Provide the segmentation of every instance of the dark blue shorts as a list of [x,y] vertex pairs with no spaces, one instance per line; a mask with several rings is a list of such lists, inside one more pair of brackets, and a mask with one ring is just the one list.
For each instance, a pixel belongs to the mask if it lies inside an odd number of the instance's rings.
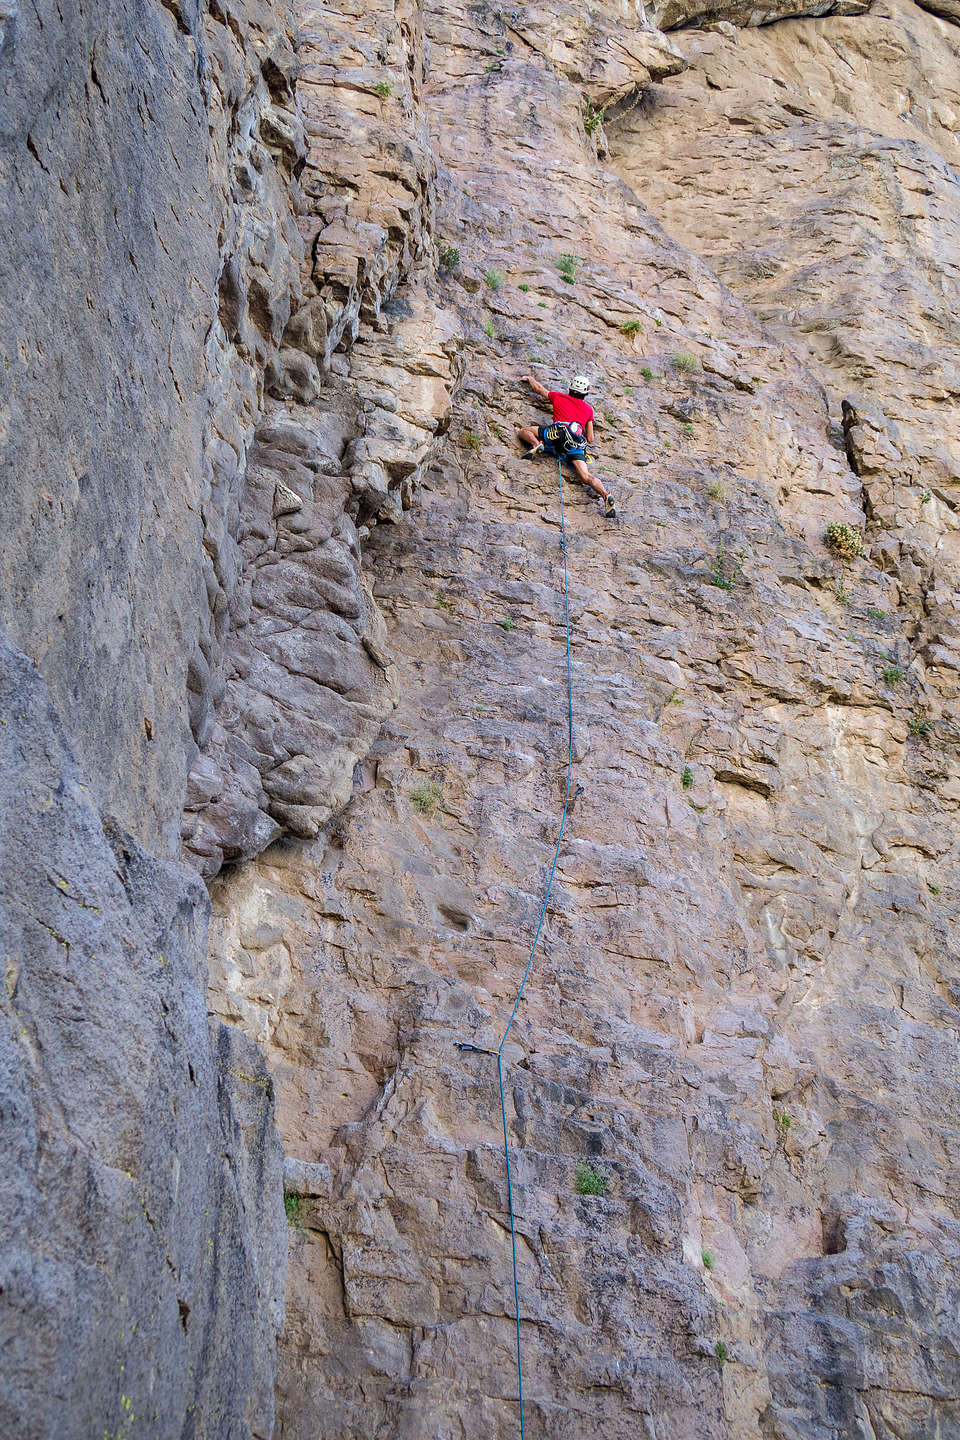
[[[537,430],[538,437],[544,445],[545,453],[553,457],[558,458],[557,445],[547,437],[546,431],[553,428],[552,424],[548,426],[539,426]],[[560,456],[565,460],[570,461],[578,458],[585,459],[586,455],[585,447],[573,450],[559,451]]]

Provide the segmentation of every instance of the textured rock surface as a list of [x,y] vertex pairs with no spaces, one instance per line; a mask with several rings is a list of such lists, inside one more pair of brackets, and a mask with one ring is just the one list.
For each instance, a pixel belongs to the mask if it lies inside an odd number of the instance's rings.
[[[509,1247],[495,1074],[488,1059],[457,1052],[460,1038],[488,1046],[503,1027],[521,974],[561,803],[565,727],[556,489],[549,466],[523,467],[510,433],[535,410],[518,376],[597,370],[601,470],[617,477],[622,521],[606,529],[580,491],[568,493],[578,787],[543,949],[513,1037],[509,1069],[529,1434],[546,1436],[923,1437],[960,1428],[954,1314],[960,1281],[955,1171],[957,742],[952,671],[954,483],[937,390],[917,352],[904,354],[901,403],[839,363],[843,324],[823,351],[791,301],[777,315],[738,279],[786,173],[805,207],[831,218],[838,195],[806,191],[803,164],[774,159],[797,115],[781,105],[775,143],[762,145],[749,57],[764,56],[770,89],[793,106],[807,59],[841,66],[856,39],[864,87],[807,144],[815,170],[864,137],[870,95],[878,132],[895,145],[896,54],[914,53],[910,105],[946,104],[957,73],[953,31],[916,10],[666,38],[612,13],[469,11],[428,4],[421,13],[432,56],[426,97],[438,156],[438,244],[458,249],[436,292],[468,339],[453,425],[414,528],[376,531],[367,548],[401,698],[360,772],[352,804],[315,843],[288,842],[216,884],[215,1005],[262,1040],[274,1069],[302,1228],[294,1232],[278,1408],[285,1437],[517,1434]],[[937,240],[863,246],[841,209],[826,252],[861,274],[866,255],[918,293],[935,258],[946,316],[957,200],[944,188]],[[803,248],[814,222],[788,227],[777,210],[770,232],[829,320],[839,303],[838,268]],[[822,538],[832,519],[866,532],[866,556],[842,566]],[[606,1197],[576,1196],[573,1175],[590,1158],[611,1181]],[[719,127],[727,74],[748,96]],[[329,140],[338,154],[367,142],[349,126]],[[743,246],[707,241],[742,225]],[[880,299],[871,343],[894,308]]]
[[[355,762],[364,757],[394,699],[382,625],[361,573],[359,539],[377,519],[395,521],[405,509],[449,422],[451,383],[458,369],[456,317],[439,313],[424,284],[436,171],[422,108],[423,34],[404,7],[371,6],[360,16],[300,5],[298,105],[308,138],[300,184],[305,259],[301,298],[265,376],[272,399],[247,466],[240,527],[245,578],[232,600],[224,695],[191,775],[183,835],[187,849],[209,877],[226,861],[255,855],[282,831],[310,838],[350,796]],[[302,508],[283,515],[274,498],[280,485],[305,501]]]
[[269,359],[277,352],[298,287],[302,243],[292,210],[303,139],[293,102],[294,34],[289,7],[261,4],[38,3],[0,6],[0,357],[0,449],[6,540],[0,560],[0,616],[2,644],[0,911],[6,971],[0,1089],[4,1163],[0,1186],[1,1433],[9,1437],[266,1436],[272,1431],[274,1370],[285,1257],[280,1165],[269,1076],[247,1038],[208,1023],[204,1005],[207,896],[196,876],[156,860],[177,851],[188,761],[209,732],[222,675],[227,618],[239,571],[239,496]]
[[[1,1179],[5,1434],[267,1436],[282,1261],[269,1080],[248,1040],[202,1013],[204,888],[139,846],[186,851],[214,885],[211,1007],[263,1045],[278,1086],[292,1244],[276,1431],[291,1440],[517,1435],[509,1231],[493,1062],[455,1047],[496,1043],[521,976],[561,807],[566,730],[556,476],[520,462],[514,427],[539,413],[520,377],[596,372],[601,473],[615,478],[622,519],[606,527],[581,490],[567,490],[576,726],[576,792],[541,952],[507,1054],[529,1436],[688,1440],[923,1440],[960,1434],[958,1141],[956,351],[960,30],[908,4],[661,6],[581,7],[220,3],[0,4],[5,284],[0,438],[10,519],[0,571],[0,618],[27,657],[4,645],[2,920],[7,967],[0,1111],[9,1163]],[[828,521],[862,532],[865,553],[843,563],[823,543]],[[577,1195],[575,1172],[588,1159],[608,1178],[605,1196]]]
[[39,0],[6,21],[0,60],[0,163],[4,180],[2,247],[12,263],[4,266],[0,334],[4,379],[0,425],[7,540],[0,565],[0,623],[41,666],[86,772],[109,808],[141,839],[176,853],[187,759],[208,734],[222,667],[222,642],[239,559],[234,537],[243,464],[259,409],[260,372],[281,337],[298,283],[300,240],[290,209],[290,173],[298,143],[290,103],[294,61],[290,10],[259,3],[206,8],[186,4],[78,3],[67,14],[51,0]]
[[9,1437],[90,1437],[94,1435],[271,1435],[276,1335],[282,1315],[285,1250],[282,1229],[262,1219],[279,1211],[281,1156],[274,1126],[271,1082],[256,1047],[239,1032],[208,1023],[204,1002],[207,897],[196,874],[157,863],[117,828],[105,832],[34,666],[5,640],[0,648],[0,816],[0,935],[5,961],[5,986],[0,1014],[0,1128],[4,1159],[0,1185],[0,1432]]

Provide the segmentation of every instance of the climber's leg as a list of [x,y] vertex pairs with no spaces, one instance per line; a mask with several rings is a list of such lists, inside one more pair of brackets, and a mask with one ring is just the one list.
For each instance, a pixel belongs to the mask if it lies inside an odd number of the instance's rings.
[[528,448],[524,458],[531,458],[543,452],[543,446],[536,427],[528,426],[521,428],[518,432],[518,437]]
[[599,496],[604,502],[603,511],[605,518],[614,518],[616,514],[615,504],[612,494],[607,490],[599,479],[591,475],[584,459],[576,457],[571,457],[571,463],[579,479]]
[[579,479],[584,484],[602,498],[606,500],[608,492],[601,481],[590,474],[585,460],[578,458],[572,458],[571,463]]

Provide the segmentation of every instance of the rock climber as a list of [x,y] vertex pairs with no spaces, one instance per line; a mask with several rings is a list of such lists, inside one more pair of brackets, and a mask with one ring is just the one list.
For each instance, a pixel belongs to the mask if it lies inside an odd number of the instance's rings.
[[591,474],[586,463],[586,445],[594,442],[593,409],[585,400],[591,383],[587,376],[573,375],[568,392],[550,391],[529,374],[521,377],[540,398],[551,401],[554,422],[546,426],[529,426],[520,428],[518,438],[529,447],[523,458],[532,459],[542,454],[565,460],[571,465],[581,482],[596,493],[603,503],[603,514],[610,519],[616,515],[614,498],[600,480]]

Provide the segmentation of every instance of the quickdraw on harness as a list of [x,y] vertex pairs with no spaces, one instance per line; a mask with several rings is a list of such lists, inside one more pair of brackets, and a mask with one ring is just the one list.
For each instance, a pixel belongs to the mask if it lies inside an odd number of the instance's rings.
[[583,428],[576,420],[567,422],[555,422],[543,428],[542,433],[543,440],[550,442],[555,456],[562,458],[574,453],[583,453],[586,442]]

